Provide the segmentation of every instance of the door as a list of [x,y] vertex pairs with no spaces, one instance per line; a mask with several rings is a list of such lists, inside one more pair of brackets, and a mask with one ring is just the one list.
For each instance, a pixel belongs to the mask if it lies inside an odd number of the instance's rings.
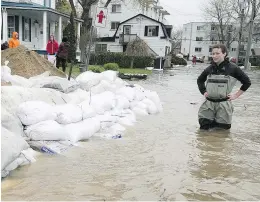
[[124,25],[123,28],[123,34],[126,35],[130,35],[131,33],[131,25]]

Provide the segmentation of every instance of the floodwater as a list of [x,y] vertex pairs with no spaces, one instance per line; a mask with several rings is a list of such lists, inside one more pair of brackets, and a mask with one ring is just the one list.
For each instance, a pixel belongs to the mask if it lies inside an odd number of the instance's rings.
[[[145,81],[137,81],[132,83],[137,83],[148,89],[157,91],[163,103],[164,112],[158,115],[140,117],[134,127],[129,127],[122,139],[104,140],[94,138],[81,144],[81,147],[75,147],[66,152],[63,156],[51,156],[43,155],[39,157],[37,162],[31,165],[22,167],[14,171],[2,183],[2,200],[43,200],[47,201],[58,200],[161,200],[260,200],[260,76],[260,72],[248,72],[252,82],[251,88],[237,100],[233,101],[235,109],[231,132],[223,131],[199,132],[197,120],[197,114],[199,107],[203,100],[197,88],[196,79],[205,66],[198,65],[194,67],[182,67],[166,72],[156,72]],[[238,81],[235,91],[241,86]]]

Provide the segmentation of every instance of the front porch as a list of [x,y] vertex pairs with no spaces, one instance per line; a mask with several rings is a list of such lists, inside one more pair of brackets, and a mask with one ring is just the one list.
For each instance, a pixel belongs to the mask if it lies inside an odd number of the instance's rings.
[[[1,42],[9,41],[12,36],[12,32],[15,31],[19,33],[19,37],[20,43],[26,47],[31,50],[38,50],[42,51],[46,50],[46,46],[50,35],[54,35],[55,38],[58,42],[60,44],[62,40],[64,27],[69,23],[70,16],[59,12],[53,9],[44,7],[40,5],[35,4],[21,3],[2,2],[2,19],[2,25]],[[81,19],[75,18],[75,21],[77,25],[77,38],[79,42],[81,22],[83,22]],[[77,43],[77,52],[79,52],[79,43]]]

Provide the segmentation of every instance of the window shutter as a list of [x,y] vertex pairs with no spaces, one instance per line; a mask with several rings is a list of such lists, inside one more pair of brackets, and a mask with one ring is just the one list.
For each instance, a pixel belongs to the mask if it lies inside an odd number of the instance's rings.
[[156,36],[159,36],[159,26],[156,26]]
[[22,40],[24,41],[25,40],[24,35],[25,35],[24,28],[25,24],[24,21],[24,17],[22,17]]
[[[19,16],[15,16],[15,31],[19,33],[20,29],[19,31]],[[19,34],[19,38],[20,40],[20,36]]]
[[29,40],[31,43],[31,18],[29,18]]
[[147,36],[148,34],[148,26],[145,26],[145,29],[144,36]]

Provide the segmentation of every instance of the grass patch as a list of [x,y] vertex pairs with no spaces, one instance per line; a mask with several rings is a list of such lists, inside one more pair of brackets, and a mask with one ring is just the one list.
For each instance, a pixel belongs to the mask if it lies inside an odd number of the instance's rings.
[[[152,73],[152,71],[151,70],[139,69],[124,68],[120,68],[119,71],[120,73],[137,74],[148,74],[148,75]],[[101,72],[105,70],[102,66],[94,65],[89,65],[88,70],[90,70],[94,72]],[[73,66],[72,71],[72,78],[76,78],[80,73],[79,64],[78,66],[77,64]],[[68,76],[70,67],[71,66],[70,63],[68,63],[66,69],[66,73]]]
[[260,70],[260,66],[252,66],[251,69],[254,70]]
[[136,74],[148,74],[148,75],[152,73],[152,70],[139,69],[135,69],[127,68],[126,69],[120,68],[119,71],[121,73]]

